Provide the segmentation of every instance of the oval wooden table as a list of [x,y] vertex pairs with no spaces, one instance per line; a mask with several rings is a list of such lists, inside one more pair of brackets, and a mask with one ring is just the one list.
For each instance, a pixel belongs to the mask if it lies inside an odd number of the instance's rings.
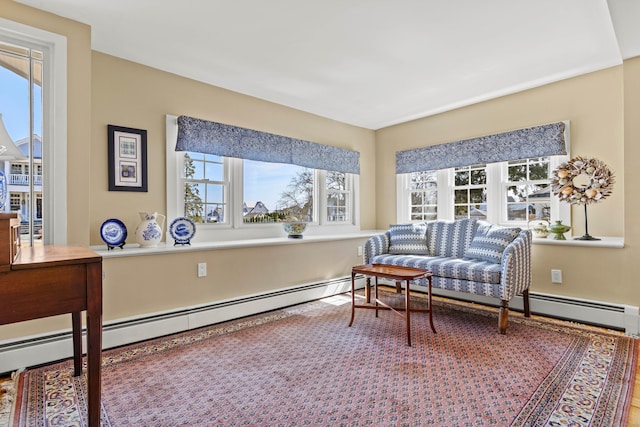
[[[356,308],[371,309],[376,310],[376,317],[378,317],[378,310],[383,309],[390,310],[406,320],[407,340],[408,345],[411,346],[411,312],[427,312],[429,316],[429,322],[433,333],[436,333],[432,316],[432,273],[428,270],[409,267],[377,264],[357,265],[352,268],[351,287],[351,297],[352,303],[351,318],[349,326],[353,324]],[[405,304],[404,308],[391,307],[379,299],[378,290],[378,278],[392,279],[398,283],[404,281],[406,282],[405,293]],[[374,277],[374,305],[359,305],[355,303],[355,275],[360,274]],[[411,308],[410,299],[410,282],[422,278],[427,278],[428,286],[428,309],[417,309]],[[367,293],[369,284],[367,284]]]

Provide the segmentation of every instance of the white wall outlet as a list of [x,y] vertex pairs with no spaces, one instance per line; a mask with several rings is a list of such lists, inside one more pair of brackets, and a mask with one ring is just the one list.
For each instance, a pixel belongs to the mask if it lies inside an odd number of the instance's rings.
[[205,263],[198,263],[197,265],[197,269],[198,277],[206,277],[207,273],[207,264]]
[[357,249],[357,256],[362,256],[363,254],[363,250],[362,246],[358,246]]
[[560,270],[553,270],[552,268],[551,273],[551,279],[552,283],[562,284],[562,271]]

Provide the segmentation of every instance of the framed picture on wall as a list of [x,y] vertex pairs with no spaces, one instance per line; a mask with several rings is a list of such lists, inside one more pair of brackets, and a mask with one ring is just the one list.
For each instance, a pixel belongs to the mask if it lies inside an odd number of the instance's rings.
[[123,127],[112,125],[108,125],[108,167],[109,191],[126,191],[147,192],[147,131],[145,130]]

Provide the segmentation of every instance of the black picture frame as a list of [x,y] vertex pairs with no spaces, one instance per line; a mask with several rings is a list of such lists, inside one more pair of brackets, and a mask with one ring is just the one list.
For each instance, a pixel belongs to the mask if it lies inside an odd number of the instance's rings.
[[118,191],[147,192],[147,130],[137,129],[113,125],[108,125],[108,171],[109,191]]

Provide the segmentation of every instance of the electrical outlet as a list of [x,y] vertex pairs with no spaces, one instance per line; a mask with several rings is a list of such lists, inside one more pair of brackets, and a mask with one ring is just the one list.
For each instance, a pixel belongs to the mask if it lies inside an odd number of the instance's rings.
[[551,279],[552,283],[562,284],[562,271],[560,270],[551,270]]
[[358,246],[357,249],[357,256],[362,256],[363,254],[363,250],[362,246]]
[[198,263],[197,265],[197,269],[198,277],[206,277],[207,273],[207,264],[205,263]]

